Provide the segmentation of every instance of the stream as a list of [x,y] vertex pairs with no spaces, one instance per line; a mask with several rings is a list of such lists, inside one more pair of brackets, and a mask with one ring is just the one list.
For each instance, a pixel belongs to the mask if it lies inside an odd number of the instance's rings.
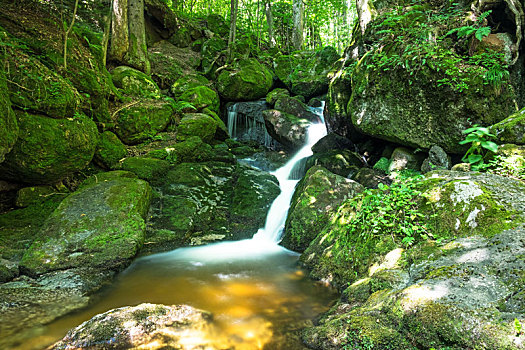
[[305,273],[298,265],[299,255],[278,245],[280,241],[291,199],[298,180],[290,180],[295,167],[306,157],[312,154],[311,147],[327,133],[324,123],[309,126],[306,144],[282,167],[273,172],[279,181],[281,193],[272,204],[267,216],[265,227],[260,229],[251,239],[178,249],[168,252],[141,257],[133,262],[100,297],[98,302],[86,309],[62,318],[46,326],[44,334],[33,339],[17,349],[37,349],[59,340],[72,328],[98,314],[117,307],[136,305],[141,303],[176,304],[186,304],[211,312],[214,316],[214,334],[208,334],[220,348],[251,349],[304,349],[297,331],[311,323],[320,313],[325,312],[337,296],[334,291],[307,278]]

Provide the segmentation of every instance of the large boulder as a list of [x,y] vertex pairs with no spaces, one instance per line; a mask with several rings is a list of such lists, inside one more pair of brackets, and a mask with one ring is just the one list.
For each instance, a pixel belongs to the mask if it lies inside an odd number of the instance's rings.
[[159,132],[164,130],[170,122],[174,112],[174,107],[170,102],[158,100],[144,100],[137,103],[131,104],[123,108],[116,113],[116,123],[115,132],[118,136],[120,140],[126,144],[133,145],[149,139],[153,137]]
[[0,163],[2,163],[6,154],[12,149],[18,137],[19,130],[16,117],[11,107],[5,76],[3,71],[3,67],[0,67],[0,134],[3,135],[0,141]]
[[120,161],[127,156],[128,152],[126,147],[114,133],[110,131],[104,131],[100,136],[94,156],[93,161],[102,167],[108,169],[115,169],[118,165]]
[[364,190],[363,186],[356,182],[335,174],[320,166],[315,166],[310,168],[303,179],[299,182],[292,198],[291,204],[286,222],[282,244],[285,247],[292,250],[301,252],[305,250],[308,246],[329,222],[331,218],[336,212],[341,203],[347,199],[351,198]]
[[147,182],[118,173],[108,173],[103,176],[97,176],[95,180],[88,183],[80,189],[67,197],[51,215],[39,232],[36,239],[23,256],[20,268],[29,275],[37,275],[52,271],[81,267],[90,267],[102,270],[119,270],[134,257],[144,242],[145,228],[145,220],[151,199],[151,189]]
[[23,109],[28,109],[37,112],[43,113],[56,118],[63,118],[73,116],[80,102],[80,96],[78,92],[69,82],[36,59],[19,51],[14,51],[9,54],[5,55],[6,60],[6,70],[7,84],[11,101],[14,106]]
[[193,74],[197,69],[201,62],[200,55],[187,48],[179,48],[175,46],[167,41],[162,40],[148,47],[148,56],[151,63],[151,76],[162,89],[168,89],[176,80],[189,74]]
[[296,98],[285,96],[283,96],[275,101],[274,109],[296,116],[298,118],[305,119],[314,122],[321,122],[319,115],[311,111],[308,106],[298,99]]
[[308,99],[326,93],[330,79],[330,73],[333,65],[340,57],[333,47],[328,46],[317,52],[303,52],[293,55],[284,55],[276,58],[274,65],[276,75],[294,94],[301,95]]
[[188,89],[178,96],[177,100],[189,103],[199,112],[205,109],[209,109],[213,112],[218,113],[219,112],[220,102],[219,96],[217,92],[206,86],[197,86]]
[[186,91],[200,86],[211,87],[212,83],[208,79],[201,75],[193,73],[195,74],[190,74],[182,76],[176,80],[174,82],[171,86],[171,91],[176,98],[184,94]]
[[184,115],[179,124],[177,130],[177,141],[185,141],[189,138],[195,136],[200,137],[203,141],[208,143],[212,141],[215,135],[218,125],[217,121],[212,117],[208,115],[200,113],[189,113]]
[[20,134],[11,152],[5,156],[5,160],[0,166],[0,177],[8,180],[39,184],[52,183],[57,182],[76,171],[82,170],[92,160],[98,140],[98,132],[95,123],[85,116],[81,115],[68,119],[55,119],[39,115],[35,115],[17,111],[18,124],[20,129]]
[[267,132],[276,140],[288,149],[295,149],[303,146],[306,138],[307,127],[312,123],[305,119],[300,119],[292,115],[276,110],[265,110],[263,113],[264,120]]
[[221,71],[217,79],[217,88],[221,97],[227,100],[241,101],[254,100],[265,97],[273,83],[272,74],[267,68],[255,59],[244,59],[237,62],[232,68]]
[[513,114],[500,122],[495,124],[490,127],[490,132],[495,135],[499,143],[506,144],[504,143],[510,144],[525,145],[525,109],[523,109],[518,112]]
[[199,348],[212,350],[223,348],[212,341],[212,315],[207,312],[185,305],[178,305],[168,306],[157,304],[141,304],[136,306],[117,308],[95,316],[69,332],[65,337],[50,348],[58,350],[71,347],[98,350],[107,349],[109,344],[114,348],[143,348],[156,349],[169,348],[187,350]]
[[120,88],[127,94],[142,97],[148,97],[153,98],[160,97],[160,89],[150,76],[136,69],[125,66],[118,66],[111,71],[112,80],[116,87]]

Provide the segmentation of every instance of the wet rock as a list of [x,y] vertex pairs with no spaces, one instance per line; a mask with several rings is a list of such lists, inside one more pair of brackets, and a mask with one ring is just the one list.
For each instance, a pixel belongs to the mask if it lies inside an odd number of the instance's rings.
[[434,145],[429,151],[429,157],[424,160],[421,168],[421,172],[424,173],[435,170],[447,170],[451,168],[451,159],[441,147]]
[[22,276],[11,282],[0,284],[0,308],[2,312],[2,319],[0,323],[0,331],[3,335],[0,339],[0,348],[11,348],[17,343],[26,342],[38,326],[49,323],[56,319],[73,311],[85,307],[89,304],[91,295],[104,286],[112,279],[114,273],[109,271],[102,272],[82,268],[48,273],[35,279],[26,276]]
[[93,161],[105,169],[115,169],[118,165],[121,160],[127,156],[128,152],[125,146],[115,134],[110,131],[104,131],[100,136],[94,156]]
[[130,67],[124,66],[120,66],[115,68],[111,71],[112,79],[115,86],[122,89],[124,93],[139,97],[146,97],[153,98],[160,97],[160,90],[159,88],[152,78],[142,72]]
[[62,349],[68,347],[98,349],[129,347],[146,347],[152,349],[174,348],[181,349],[194,349],[198,348],[217,349],[208,336],[212,315],[208,313],[186,305],[178,305],[168,306],[156,304],[141,304],[137,306],[114,309],[95,316],[72,330],[60,341],[51,347],[51,349]]
[[334,133],[329,133],[319,140],[312,148],[313,154],[328,152],[334,150],[354,150],[354,146],[353,142],[346,138]]
[[289,97],[291,93],[287,90],[282,88],[276,88],[268,93],[266,97],[266,102],[272,106],[274,106],[278,99],[282,98],[283,97]]
[[220,73],[217,79],[217,89],[221,97],[227,100],[240,101],[244,101],[255,100],[260,98],[264,98],[270,89],[273,83],[272,74],[266,67],[255,59],[244,59],[239,61],[231,68],[227,68]]
[[263,112],[266,129],[273,138],[284,146],[289,149],[295,149],[301,147],[305,141],[307,128],[311,123],[307,120],[298,118],[292,115],[276,110],[267,110]]
[[0,164],[0,177],[7,180],[20,181],[35,184],[44,184],[57,182],[76,171],[82,170],[92,160],[98,139],[98,133],[95,123],[83,115],[69,119],[55,119],[39,115],[35,115],[24,112],[16,112],[20,133],[18,139],[10,153],[6,155],[4,162]]
[[293,115],[298,118],[307,120],[313,122],[320,122],[320,119],[318,115],[310,110],[304,103],[299,100],[295,98],[286,96],[281,96],[275,103],[275,109],[285,113]]
[[336,212],[340,204],[347,199],[351,198],[364,190],[363,186],[356,182],[335,174],[320,166],[315,166],[310,168],[304,177],[298,184],[294,194],[286,221],[282,245],[289,249],[300,252],[304,251],[315,237],[320,232]]
[[344,177],[348,177],[358,169],[364,165],[362,157],[358,154],[349,150],[333,150],[321,153],[314,153],[307,161],[306,166],[307,170],[313,166],[321,166],[336,174]]
[[118,270],[133,258],[144,242],[145,225],[144,220],[148,211],[151,198],[151,187],[144,181],[119,175],[81,188],[63,200],[57,209],[53,212],[39,232],[36,239],[25,253],[20,264],[23,271],[33,276],[56,270],[62,270],[77,267],[90,267],[102,270]]
[[169,123],[174,113],[173,106],[169,102],[158,100],[143,100],[138,103],[130,105],[117,112],[116,117],[116,123],[115,132],[118,136],[120,140],[126,144],[131,145],[136,144],[154,137],[157,133],[163,131]]
[[0,258],[0,284],[11,280],[19,275],[19,271],[18,264],[8,260]]

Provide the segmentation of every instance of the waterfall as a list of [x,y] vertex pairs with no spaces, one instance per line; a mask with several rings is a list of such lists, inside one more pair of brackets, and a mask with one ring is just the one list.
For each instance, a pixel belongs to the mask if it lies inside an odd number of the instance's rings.
[[[266,102],[262,99],[261,101],[245,102],[236,103],[228,108],[227,123],[228,131],[232,139],[241,140],[252,140],[257,141],[262,144],[267,148],[271,148],[275,145],[275,141],[267,132],[262,114],[262,110],[265,109]],[[251,104],[257,107],[248,107]]]
[[[307,140],[304,146],[282,167],[271,173],[276,176],[280,184],[281,192],[279,196],[273,202],[267,215],[265,226],[257,231],[252,240],[278,243],[280,242],[292,196],[294,192],[295,187],[299,180],[295,179],[293,172],[301,162],[304,162],[306,158],[313,154],[311,148],[318,141],[327,133],[324,121],[322,123],[314,124],[308,127],[307,134]],[[322,107],[320,110],[321,121],[322,119]]]

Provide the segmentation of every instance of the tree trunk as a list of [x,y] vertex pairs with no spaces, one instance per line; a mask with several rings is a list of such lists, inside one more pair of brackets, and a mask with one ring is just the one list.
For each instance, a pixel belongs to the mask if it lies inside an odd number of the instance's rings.
[[128,0],[114,0],[113,5],[111,33],[111,43],[109,51],[109,56],[110,60],[114,60],[122,63],[129,47],[128,22]]
[[107,60],[107,55],[111,28],[113,8],[113,0],[112,0],[110,4],[110,8],[108,16],[104,18],[105,22],[103,37],[102,44],[102,63],[105,67]]
[[303,34],[304,28],[304,5],[303,0],[293,0],[293,6],[292,10],[293,24],[292,43],[295,50],[300,50],[302,47],[304,38]]
[[356,4],[359,22],[360,29],[362,34],[364,34],[367,26],[370,21],[377,15],[377,13],[373,5],[372,0],[356,0]]
[[77,10],[78,10],[78,0],[75,1],[75,2],[72,20],[68,28],[65,32],[64,35],[64,44],[63,61],[64,69],[67,69],[67,45],[68,37],[70,33],[73,28],[75,22]]
[[124,59],[127,64],[148,74],[150,73],[150,64],[148,58],[145,31],[144,8],[144,0],[129,0],[128,6],[129,26],[129,47]]
[[273,48],[276,44],[274,36],[273,27],[273,16],[271,6],[271,0],[267,0],[265,4],[266,17],[267,21],[268,29],[269,42],[269,46]]
[[238,4],[238,0],[231,0],[231,11],[230,18],[231,22],[229,35],[228,46],[228,61],[230,61],[232,57],[232,45],[234,44],[236,35],[236,24],[237,16]]

